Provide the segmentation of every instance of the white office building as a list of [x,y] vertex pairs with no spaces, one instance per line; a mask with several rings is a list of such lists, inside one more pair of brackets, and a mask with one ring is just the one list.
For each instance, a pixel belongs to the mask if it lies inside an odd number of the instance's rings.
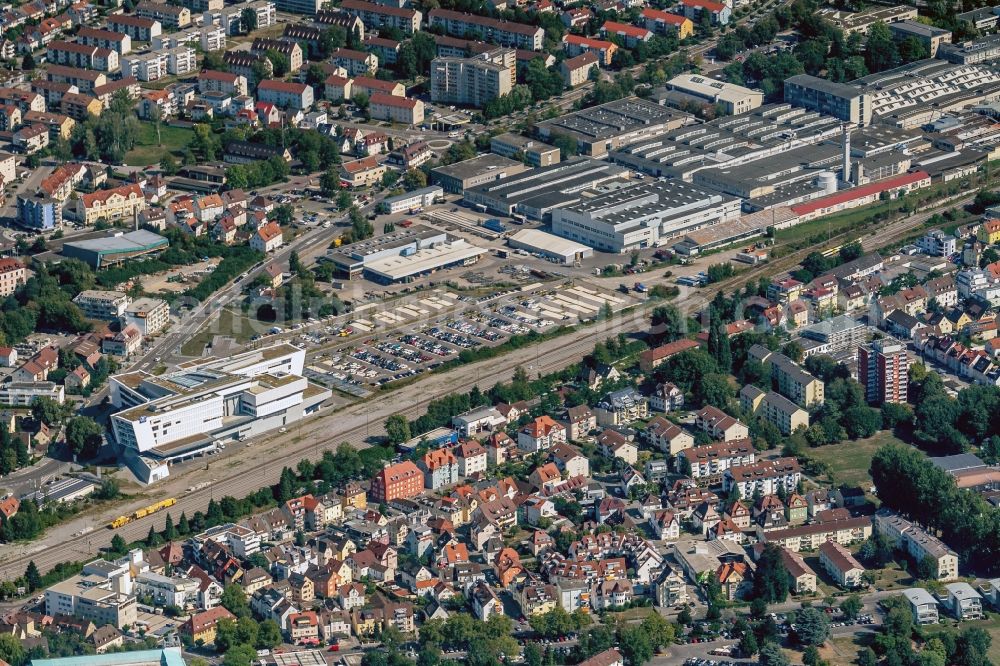
[[[288,344],[280,344],[230,357],[193,363],[167,374],[157,376],[138,371],[115,376],[110,381],[110,401],[119,411],[111,419],[113,433],[127,460],[140,458],[165,462],[183,459],[218,448],[222,441],[244,439],[289,425],[316,411],[331,394],[330,390],[310,383],[302,376],[305,357],[305,350]],[[136,471],[141,478],[148,476],[145,471]],[[164,477],[162,468],[157,474],[157,479]]]

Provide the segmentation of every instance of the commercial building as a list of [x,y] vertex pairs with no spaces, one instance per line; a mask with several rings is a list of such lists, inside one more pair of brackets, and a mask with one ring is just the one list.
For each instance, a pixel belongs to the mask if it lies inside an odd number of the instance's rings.
[[444,190],[439,186],[430,186],[395,196],[384,199],[381,203],[383,211],[392,214],[409,211],[431,205],[438,199],[443,198],[444,194]]
[[898,198],[913,190],[931,186],[931,177],[926,171],[915,171],[841,191],[805,202],[792,205],[791,210],[798,216],[799,221],[803,222],[827,215],[870,204],[885,198]]
[[847,315],[839,315],[834,317],[817,322],[801,329],[800,333],[803,337],[823,345],[823,353],[837,352],[856,349],[859,345],[863,345],[867,337],[867,327],[855,318]]
[[512,159],[522,161],[533,167],[541,167],[553,165],[560,161],[560,149],[522,135],[510,133],[505,133],[490,138],[491,152]]
[[169,244],[168,239],[148,231],[141,230],[118,235],[114,235],[103,238],[69,242],[65,243],[62,250],[64,256],[80,259],[96,269],[121,263],[131,258],[146,255],[166,249]]
[[693,121],[693,117],[688,114],[637,98],[630,97],[571,113],[538,123],[536,127],[540,138],[551,143],[555,137],[562,135],[576,140],[578,152],[583,155],[602,157],[612,150],[641,139],[686,125]]
[[109,222],[125,218],[133,217],[146,208],[146,201],[140,186],[136,184],[130,184],[111,189],[82,194],[77,201],[76,210],[76,218],[87,225],[92,225],[102,218]]
[[31,659],[31,666],[185,666],[181,647],[168,647],[159,649],[104,653],[92,655],[45,659]]
[[478,35],[485,41],[511,47],[537,51],[542,49],[544,41],[544,31],[541,27],[507,21],[444,9],[436,8],[429,11],[428,20],[430,25],[441,27],[450,35],[464,37],[469,34]]
[[858,379],[864,390],[867,401],[874,404],[894,403],[905,404],[907,400],[909,360],[905,345],[890,339],[877,339],[869,345],[857,347],[857,373]]
[[192,578],[167,576],[153,572],[144,572],[136,576],[135,583],[135,592],[137,596],[152,598],[153,605],[162,607],[169,606],[175,606],[183,609],[196,604],[199,590],[200,582]]
[[736,219],[740,216],[741,203],[737,198],[711,191],[697,185],[676,181],[657,182],[636,184],[606,191],[592,191],[579,202],[551,210],[553,233],[607,252],[620,253],[658,245],[662,239],[672,238],[701,228]]
[[155,336],[168,325],[170,308],[166,301],[154,298],[144,297],[136,300],[126,306],[120,318],[122,327],[133,325],[137,328],[144,338]]
[[406,280],[451,266],[472,264],[487,251],[459,239],[451,238],[445,233],[423,226],[414,226],[375,238],[327,252],[325,260],[332,262],[340,275],[350,279],[361,277],[384,283]]
[[582,157],[576,157],[549,166],[526,170],[497,181],[471,187],[465,189],[463,199],[466,204],[483,211],[506,216],[520,214],[532,219],[543,220],[548,218],[553,209],[580,202],[585,194],[604,183],[627,176],[627,170],[614,164]]
[[[983,63],[988,61],[1000,59],[1000,35],[992,34],[956,44],[940,44],[937,53],[937,58],[953,63],[963,65],[969,65]],[[990,11],[993,22],[996,23],[998,15]]]
[[917,19],[918,14],[916,7],[904,5],[887,7],[876,7],[858,12],[852,12],[826,7],[818,9],[817,14],[842,30],[846,36],[854,33],[866,35],[870,26],[877,22],[888,24],[900,21]]
[[[872,100],[872,116],[894,126],[905,128],[917,128],[941,118],[945,114],[979,104],[992,103],[1000,96],[1000,73],[987,66],[957,64],[941,60],[926,59],[918,61],[890,70],[869,75],[851,82],[851,86],[870,95]],[[926,102],[930,99],[935,100],[932,106]]]
[[508,246],[517,249],[521,249],[550,258],[563,265],[572,265],[592,256],[593,252],[592,248],[534,229],[521,229],[508,238]]
[[944,44],[950,44],[952,40],[952,35],[951,31],[908,19],[890,23],[888,26],[894,40],[899,41],[910,39],[915,39],[924,46],[930,58],[936,57],[939,47]]
[[280,344],[224,358],[194,362],[172,372],[157,376],[138,371],[115,376],[110,379],[110,401],[118,411],[110,417],[116,443],[125,451],[129,463],[140,457],[168,461],[187,457],[216,448],[218,441],[243,439],[292,424],[317,411],[330,394],[329,390],[310,383],[302,376],[305,350],[287,344]]
[[98,290],[83,290],[72,300],[88,318],[104,321],[115,321],[124,313],[130,299],[124,292]]
[[856,125],[867,125],[871,123],[873,113],[872,104],[872,95],[853,85],[837,83],[806,74],[799,74],[786,79],[784,83],[784,100],[789,103],[826,114]]
[[44,592],[46,613],[51,616],[68,616],[91,621],[97,626],[110,624],[120,629],[135,623],[137,616],[137,603],[133,591],[133,583],[127,559],[125,565],[99,560],[85,565],[81,573],[54,585]]
[[433,102],[453,105],[457,104],[480,107],[495,99],[511,92],[514,84],[509,66],[504,63],[503,53],[497,54],[491,51],[466,57],[436,57],[431,63],[431,98]]
[[692,99],[698,102],[718,105],[726,114],[733,115],[748,112],[760,107],[763,101],[763,92],[730,83],[707,78],[692,74],[683,74],[675,77],[667,82],[667,87],[672,91],[681,93],[683,98]]
[[485,154],[459,162],[434,168],[431,172],[432,180],[443,188],[446,192],[460,194],[470,188],[506,178],[524,172],[527,168],[523,163],[493,154]]

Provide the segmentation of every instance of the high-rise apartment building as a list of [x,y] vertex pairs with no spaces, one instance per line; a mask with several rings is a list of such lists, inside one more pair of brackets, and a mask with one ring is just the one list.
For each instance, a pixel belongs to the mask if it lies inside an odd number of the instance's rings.
[[511,92],[514,84],[513,72],[516,66],[516,52],[512,49],[497,49],[466,58],[454,57],[444,57],[433,59],[431,66],[431,90],[432,102],[467,105],[481,107],[490,101]]
[[867,401],[874,404],[888,403],[903,403],[907,402],[908,368],[909,362],[905,346],[893,340],[880,339],[873,341],[870,345],[858,347],[858,380],[864,388]]

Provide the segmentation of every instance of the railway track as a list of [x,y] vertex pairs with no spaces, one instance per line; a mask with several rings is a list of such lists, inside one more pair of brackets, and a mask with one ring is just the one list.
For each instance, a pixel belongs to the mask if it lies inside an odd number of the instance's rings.
[[[294,466],[302,457],[315,461],[344,441],[358,447],[370,446],[373,436],[382,435],[382,423],[387,416],[396,412],[412,419],[422,414],[430,402],[450,393],[467,391],[474,386],[508,381],[518,366],[530,366],[532,374],[545,374],[576,362],[591,351],[596,342],[619,334],[643,331],[649,311],[659,303],[652,301],[632,309],[622,317],[584,327],[566,335],[497,358],[468,365],[428,377],[396,391],[316,417],[293,428],[270,444],[259,444],[232,457],[218,459],[208,464],[208,470],[215,473],[208,484],[185,493],[172,492],[178,498],[170,513],[176,517],[184,511],[189,517],[196,511],[205,511],[209,500],[227,495],[242,497],[278,481],[283,466]],[[30,560],[44,573],[60,562],[87,559],[108,545],[113,534],[120,534],[128,543],[145,537],[151,525],[161,531],[166,512],[132,522],[115,531],[104,528],[108,521],[95,516],[70,537],[31,550],[30,545],[0,557],[0,576],[8,580],[21,576]],[[751,279],[792,268],[812,251],[858,239],[856,233],[849,231],[829,236],[823,243],[797,250],[768,263],[748,269],[731,278],[701,290],[684,290],[675,304],[690,313],[705,307],[716,290],[732,291]],[[904,239],[936,212],[972,201],[974,194],[965,193],[938,206],[887,225],[860,239],[867,251]],[[163,490],[138,502],[136,507],[171,495]],[[336,424],[349,424],[341,429]]]

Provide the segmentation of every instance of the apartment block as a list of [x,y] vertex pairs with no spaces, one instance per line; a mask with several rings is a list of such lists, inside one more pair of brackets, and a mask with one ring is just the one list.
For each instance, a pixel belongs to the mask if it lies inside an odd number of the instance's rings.
[[343,0],[340,6],[341,10],[353,16],[357,16],[364,24],[367,29],[377,31],[383,28],[390,28],[399,30],[405,34],[412,34],[420,31],[423,17],[420,11],[407,7],[397,7],[375,2],[367,2],[363,0]]
[[164,329],[169,323],[170,308],[168,303],[161,299],[145,297],[136,300],[126,306],[120,318],[122,326],[135,325],[144,338],[156,335]]
[[891,543],[905,551],[918,562],[928,557],[934,560],[936,565],[936,579],[940,581],[952,581],[958,578],[959,564],[957,554],[934,535],[930,534],[920,527],[898,515],[887,510],[876,513],[873,522],[876,530]]
[[131,15],[119,14],[110,14],[106,22],[108,29],[129,35],[133,41],[151,42],[153,38],[162,34],[162,25],[160,21],[154,19]]
[[444,9],[434,9],[429,12],[429,25],[442,27],[450,35],[464,37],[470,34],[478,35],[485,41],[511,47],[537,51],[541,50],[544,42],[544,30],[540,27],[485,17]]
[[853,589],[862,586],[862,579],[865,569],[845,547],[833,541],[827,541],[819,545],[820,561],[821,565],[840,587],[848,589]]
[[897,403],[903,404],[907,402],[909,358],[905,346],[892,340],[882,339],[874,341],[871,345],[859,347],[857,351],[857,373],[858,379],[865,391],[867,401],[872,404]]
[[509,68],[494,61],[488,52],[471,57],[463,58],[446,57],[434,59],[431,64],[431,91],[432,101],[445,104],[457,104],[480,107],[495,99],[511,92],[513,85]]
[[124,314],[129,302],[129,298],[124,292],[96,290],[83,290],[72,300],[80,309],[86,317],[102,321],[114,321]]
[[424,104],[420,100],[379,93],[371,96],[369,109],[372,118],[410,125],[418,125],[424,121]]
[[723,489],[728,492],[735,488],[739,490],[741,497],[750,498],[758,492],[764,495],[775,494],[782,492],[792,493],[801,479],[801,469],[797,459],[789,457],[784,457],[772,460],[761,460],[749,465],[729,467],[723,474]]

